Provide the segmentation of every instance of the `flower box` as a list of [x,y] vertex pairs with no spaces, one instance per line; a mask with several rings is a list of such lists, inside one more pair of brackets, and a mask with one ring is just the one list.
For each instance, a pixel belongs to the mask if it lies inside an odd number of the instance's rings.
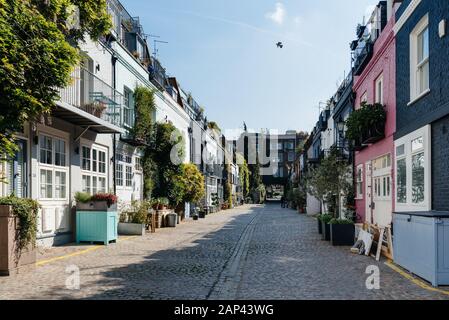
[[17,236],[18,218],[14,215],[12,207],[7,205],[0,205],[0,275],[6,276],[18,273],[20,270],[34,267],[37,259],[35,244],[31,244],[19,251],[18,250]]

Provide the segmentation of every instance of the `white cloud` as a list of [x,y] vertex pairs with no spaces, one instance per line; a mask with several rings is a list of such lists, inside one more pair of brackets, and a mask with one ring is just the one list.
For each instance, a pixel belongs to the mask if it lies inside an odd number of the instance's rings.
[[268,19],[272,20],[273,22],[278,24],[281,25],[283,24],[286,16],[286,10],[283,4],[279,2],[275,4],[275,9],[273,12],[269,12],[264,16]]

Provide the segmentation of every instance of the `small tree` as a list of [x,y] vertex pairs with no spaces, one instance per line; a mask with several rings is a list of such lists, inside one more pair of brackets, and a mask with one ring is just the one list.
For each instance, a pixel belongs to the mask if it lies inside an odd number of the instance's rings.
[[204,178],[202,174],[199,170],[196,165],[192,164],[182,164],[182,170],[183,174],[182,176],[182,180],[184,184],[184,196],[183,201],[197,205],[205,195],[205,183]]
[[338,206],[341,193],[347,194],[352,186],[350,176],[351,173],[346,162],[338,160],[337,154],[332,153],[324,159],[323,159],[319,167],[315,169],[312,169],[310,176],[308,179],[308,192],[324,203],[328,203],[330,210],[335,210],[332,212],[335,216]]
[[238,154],[237,155],[237,162],[239,165],[239,171],[240,185],[241,183],[243,197],[246,199],[250,192],[250,174],[247,162],[246,161],[242,155]]

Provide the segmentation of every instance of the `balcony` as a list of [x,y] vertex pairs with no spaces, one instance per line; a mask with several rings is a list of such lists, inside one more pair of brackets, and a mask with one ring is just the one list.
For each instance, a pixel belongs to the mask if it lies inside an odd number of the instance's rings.
[[360,76],[367,65],[371,59],[373,55],[374,44],[370,41],[366,42],[364,42],[360,48],[358,48],[354,58],[354,64],[353,71],[355,76]]
[[67,87],[59,90],[60,99],[53,113],[54,116],[76,125],[87,128],[98,133],[108,134],[109,133],[124,133],[124,129],[121,128],[123,115],[123,96],[106,83],[87,70],[81,67],[76,67],[71,76],[72,79],[71,84]]
[[157,87],[161,90],[165,90],[166,86],[166,72],[165,70],[157,59],[153,58],[151,62],[151,64],[149,68],[150,74],[150,81]]

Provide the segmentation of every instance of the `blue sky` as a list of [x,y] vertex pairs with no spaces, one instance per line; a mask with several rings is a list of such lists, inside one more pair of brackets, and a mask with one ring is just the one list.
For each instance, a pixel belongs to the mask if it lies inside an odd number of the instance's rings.
[[[249,128],[257,130],[264,128],[283,130],[289,129],[310,131],[317,120],[319,102],[327,100],[336,90],[337,84],[350,69],[350,56],[349,43],[355,39],[355,27],[377,2],[372,0],[287,0],[283,1],[255,0],[121,0],[131,15],[140,17],[145,33],[159,36],[170,44],[158,44],[160,59],[170,75],[177,77],[184,89],[191,92],[200,104],[204,106],[209,120],[218,122],[222,129],[237,129],[245,121]],[[278,49],[275,44],[280,40],[284,43],[284,49]],[[153,39],[148,41],[153,50]]]

